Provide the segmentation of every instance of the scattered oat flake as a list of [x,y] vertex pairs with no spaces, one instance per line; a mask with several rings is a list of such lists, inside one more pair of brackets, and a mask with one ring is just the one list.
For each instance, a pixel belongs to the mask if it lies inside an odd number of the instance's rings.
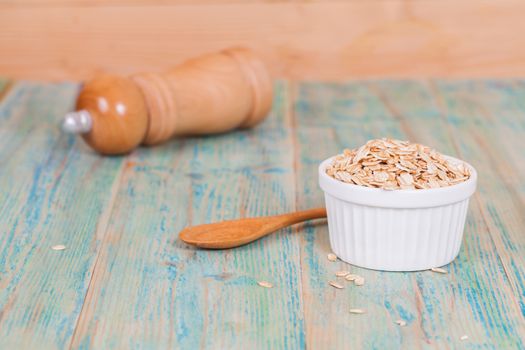
[[431,268],[431,271],[444,274],[448,273],[448,271],[442,268],[436,267],[438,268]]
[[354,281],[355,279],[360,277],[360,276],[353,274],[349,274],[345,276],[345,279],[348,281]]
[[365,279],[363,277],[359,276],[358,277],[354,279],[354,283],[356,286],[360,286],[364,285],[365,281]]
[[257,284],[262,287],[267,288],[273,288],[273,284],[269,282],[265,281],[258,281]]
[[330,252],[327,256],[327,258],[328,260],[333,262],[337,260],[337,256],[335,254],[331,253]]
[[468,335],[464,335],[460,337],[460,340],[463,341],[467,340],[469,338]]
[[340,277],[344,277],[348,275],[350,273],[347,271],[337,271],[336,273],[335,271],[335,276]]
[[358,314],[364,314],[366,311],[362,309],[357,308],[353,308],[349,310],[351,312],[349,313]]
[[407,322],[404,320],[400,319],[395,322],[395,323],[400,326],[403,327],[407,325]]
[[56,251],[60,251],[66,249],[66,246],[64,245],[55,245],[51,247],[52,249]]
[[336,282],[330,281],[332,282],[329,282],[330,285],[335,288],[339,289],[343,289],[344,287]]

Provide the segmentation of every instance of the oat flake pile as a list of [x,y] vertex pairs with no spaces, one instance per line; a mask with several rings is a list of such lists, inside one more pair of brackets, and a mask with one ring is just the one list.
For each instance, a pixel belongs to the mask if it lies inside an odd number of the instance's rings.
[[450,186],[466,181],[471,176],[468,168],[462,163],[454,163],[448,160],[441,154],[429,147],[419,144],[403,141],[383,138],[369,141],[359,148],[351,150],[345,150],[343,154],[336,156],[333,161],[325,170],[328,175],[343,182],[363,186],[388,190],[405,189],[426,189]]

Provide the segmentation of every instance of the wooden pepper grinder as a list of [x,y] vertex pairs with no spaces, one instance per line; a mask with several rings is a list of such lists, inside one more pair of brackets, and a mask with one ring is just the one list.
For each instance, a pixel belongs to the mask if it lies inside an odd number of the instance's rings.
[[236,128],[245,128],[253,126],[265,118],[270,110],[272,102],[272,82],[264,65],[252,51],[242,48],[233,48],[187,61],[165,74],[144,73],[135,75],[128,78],[110,75],[102,75],[85,84],[77,99],[76,111],[67,114],[63,123],[63,129],[68,132],[81,134],[84,139],[92,148],[101,153],[111,155],[127,153],[140,144],[153,145],[161,143],[175,136],[220,133]]

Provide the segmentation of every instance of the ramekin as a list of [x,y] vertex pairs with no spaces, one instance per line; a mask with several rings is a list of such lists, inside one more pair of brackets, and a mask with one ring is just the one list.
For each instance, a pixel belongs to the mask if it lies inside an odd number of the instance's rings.
[[[344,183],[326,174],[326,168],[332,161],[333,156],[319,164],[319,184],[325,195],[331,249],[341,260],[354,265],[375,270],[394,271],[417,271],[445,265],[453,261],[459,252],[461,245],[469,201],[476,188],[477,174],[472,166],[465,163],[472,174],[467,181],[451,186],[434,189],[402,190],[385,190]],[[460,160],[447,156],[451,161],[460,162]]]

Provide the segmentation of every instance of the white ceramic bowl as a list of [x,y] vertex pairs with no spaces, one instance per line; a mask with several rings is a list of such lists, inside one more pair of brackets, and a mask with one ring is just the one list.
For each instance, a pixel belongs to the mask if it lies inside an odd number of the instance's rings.
[[[322,162],[319,167],[319,184],[325,195],[331,248],[340,259],[351,264],[372,269],[390,271],[410,271],[423,270],[448,264],[458,255],[461,245],[469,199],[476,190],[477,174],[474,168],[468,164],[472,176],[466,181],[456,185],[435,189],[401,190],[389,191],[350,184],[339,181],[326,174],[325,170],[332,161],[333,157]],[[446,157],[451,160],[459,162],[456,158]]]

